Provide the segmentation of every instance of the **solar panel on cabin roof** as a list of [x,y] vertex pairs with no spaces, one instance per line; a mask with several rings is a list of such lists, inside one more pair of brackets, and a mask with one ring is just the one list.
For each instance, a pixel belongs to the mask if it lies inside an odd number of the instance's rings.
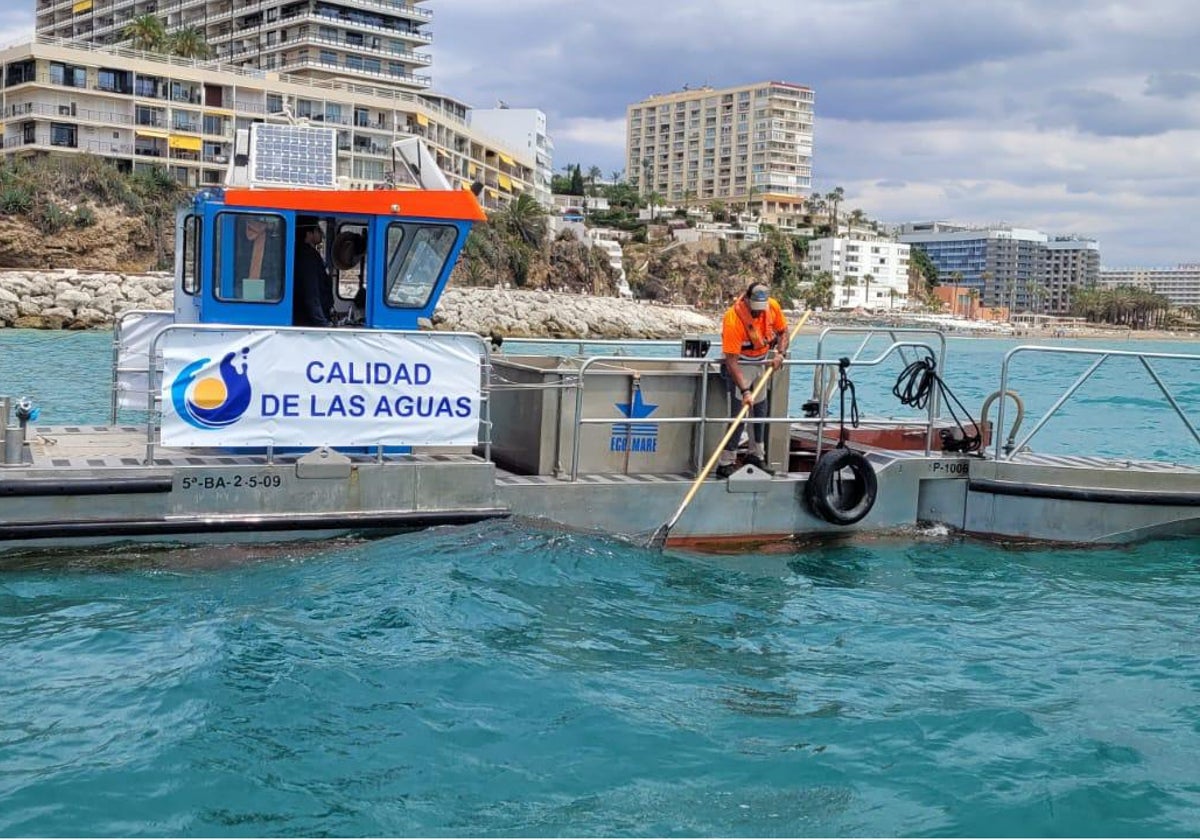
[[336,130],[331,128],[257,123],[251,126],[250,165],[250,184],[262,186],[291,186],[317,188],[332,188],[337,186],[336,159]]

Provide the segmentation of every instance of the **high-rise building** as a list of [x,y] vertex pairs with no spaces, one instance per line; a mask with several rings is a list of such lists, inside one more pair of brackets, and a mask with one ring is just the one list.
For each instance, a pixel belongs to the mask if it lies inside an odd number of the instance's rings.
[[498,140],[511,149],[524,152],[527,159],[533,161],[533,195],[547,210],[552,208],[551,180],[553,176],[553,143],[547,132],[546,116],[542,111],[532,108],[511,108],[504,106],[493,109],[473,109],[469,112],[470,124],[475,128]]
[[1200,307],[1200,264],[1182,264],[1173,268],[1104,268],[1099,271],[1098,287],[1106,289],[1129,286],[1147,289],[1168,299],[1175,307]]
[[1071,312],[1072,294],[1075,289],[1096,287],[1100,272],[1100,256],[1098,243],[1094,240],[1068,236],[1058,236],[1050,239],[1046,244],[1047,255],[1044,279],[1035,292],[1033,303],[1036,311],[1047,314],[1066,315]]
[[688,206],[706,206],[716,200],[757,211],[765,222],[793,222],[802,212],[804,199],[811,187],[814,95],[810,88],[785,82],[762,82],[723,89],[704,87],[650,97],[627,107],[626,178],[644,197],[657,196],[665,203]]
[[[32,155],[89,152],[110,159],[125,171],[161,165],[186,186],[221,184],[236,130],[256,121],[304,120],[338,127],[339,176],[354,186],[372,186],[384,180],[392,167],[391,142],[406,136],[422,137],[453,184],[482,181],[484,206],[496,207],[520,192],[535,192],[539,164],[533,151],[507,145],[470,126],[468,106],[453,97],[429,92],[431,56],[418,50],[433,43],[428,27],[433,14],[416,0],[37,0],[35,42],[0,52],[4,75],[1,95],[3,155]],[[170,36],[190,32],[208,46],[209,55],[201,60],[130,49],[132,28],[155,18]]]
[[431,56],[418,50],[431,44],[432,36],[428,28],[433,13],[419,5],[423,0],[36,0],[36,34],[104,47],[128,42],[126,30],[130,23],[147,14],[162,20],[169,35],[194,28],[211,50],[210,58],[242,68],[285,72],[313,79],[353,79],[363,83],[382,82],[416,91],[429,88]]
[[1095,286],[1099,268],[1099,247],[1094,240],[1066,237],[1053,238],[1039,231],[1012,227],[970,228],[938,222],[901,224],[897,239],[923,251],[937,269],[941,281],[979,292],[979,302],[986,307],[1006,307],[1012,313],[1032,311],[1047,314],[1066,315],[1070,310],[1072,289]]

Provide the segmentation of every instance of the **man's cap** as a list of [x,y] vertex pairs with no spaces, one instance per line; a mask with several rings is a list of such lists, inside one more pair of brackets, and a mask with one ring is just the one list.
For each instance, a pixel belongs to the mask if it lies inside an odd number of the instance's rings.
[[296,222],[297,230],[302,233],[309,229],[319,227],[319,220],[316,216],[306,215],[297,215]]
[[765,287],[757,286],[749,293],[748,298],[749,308],[753,311],[762,311],[767,309],[769,296]]

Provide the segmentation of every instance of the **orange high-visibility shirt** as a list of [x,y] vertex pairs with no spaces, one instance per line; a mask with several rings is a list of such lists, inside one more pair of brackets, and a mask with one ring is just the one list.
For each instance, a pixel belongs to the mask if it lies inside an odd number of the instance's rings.
[[[760,352],[754,353],[746,327],[732,305],[724,315],[722,329],[722,351],[726,354],[738,354],[748,359],[762,359],[771,350],[769,346]],[[768,298],[768,309],[754,314],[754,320],[764,341],[769,345],[775,336],[787,332],[787,322],[780,306],[774,298]]]

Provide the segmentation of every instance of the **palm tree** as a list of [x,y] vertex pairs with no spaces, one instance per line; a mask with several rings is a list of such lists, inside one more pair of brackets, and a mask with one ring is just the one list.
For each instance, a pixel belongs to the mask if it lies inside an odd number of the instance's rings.
[[843,280],[843,303],[848,304],[851,297],[852,290],[856,288],[858,284],[857,278],[851,275],[846,275]]
[[614,185],[617,184],[622,183],[623,181],[624,170],[613,170],[610,174],[611,179]]
[[600,167],[593,164],[589,169],[587,177],[590,189],[590,194],[594,196],[596,193],[596,183],[603,177],[603,173]]
[[657,221],[657,207],[662,205],[664,203],[661,195],[655,191],[651,191],[646,198],[647,203],[650,205],[652,212],[651,221]]
[[818,195],[808,201],[808,208],[813,217],[824,213],[826,209],[826,203],[824,198]]
[[894,287],[890,287],[888,292],[889,300],[889,309],[894,310],[895,308],[895,300],[897,296],[897,291]]
[[173,54],[184,58],[199,59],[208,59],[213,52],[203,32],[198,27],[190,26],[182,29],[169,38],[169,48]]
[[500,216],[501,223],[530,246],[540,247],[544,239],[546,231],[545,211],[537,200],[527,193],[521,193],[502,210]]
[[818,307],[831,308],[833,301],[833,275],[828,272],[820,272],[813,279],[804,292],[805,305],[814,309]]
[[839,186],[824,196],[829,205],[830,213],[829,218],[832,230],[832,235],[837,238],[838,232],[838,218],[837,216],[838,206],[844,199],[844,189]]
[[864,275],[863,280],[865,285],[864,300],[864,307],[871,307],[870,292],[871,283],[875,280],[871,272]]
[[136,50],[155,52],[163,52],[168,45],[169,38],[163,21],[153,14],[144,14],[133,19],[122,29],[122,37],[130,42],[130,46]]

